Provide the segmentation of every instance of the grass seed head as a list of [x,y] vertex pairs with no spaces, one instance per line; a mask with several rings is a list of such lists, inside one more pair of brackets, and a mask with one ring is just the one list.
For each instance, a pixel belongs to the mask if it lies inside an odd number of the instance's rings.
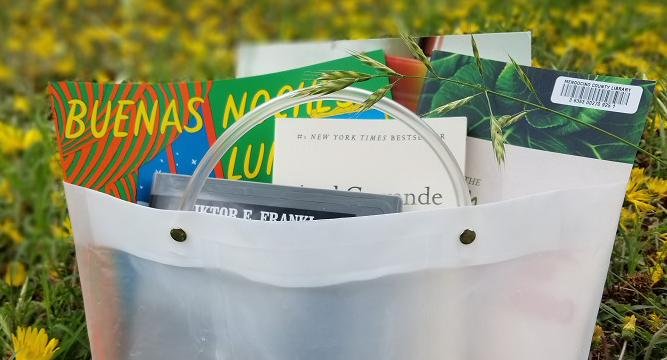
[[528,112],[529,111],[524,111],[517,114],[511,116],[509,115],[504,115],[499,118],[498,121],[499,126],[502,128],[509,126],[517,122],[525,116]]
[[400,36],[404,42],[408,47],[413,56],[425,65],[428,71],[432,73],[434,76],[438,76],[432,67],[430,62],[424,53],[421,48],[409,34],[403,24],[399,24],[399,30]]
[[342,79],[355,79],[358,81],[364,81],[370,79],[370,75],[368,74],[358,72],[354,71],[342,70],[337,70],[333,71],[326,71],[319,74],[317,80],[320,81],[326,81]]
[[385,65],[365,55],[358,52],[350,51],[349,50],[349,54],[357,59],[366,65],[369,66],[390,76],[399,77],[401,75],[397,73],[392,69]]
[[491,139],[494,153],[497,161],[499,165],[504,164],[505,158],[505,154],[504,141],[503,137],[502,130],[498,122],[492,114],[490,117],[490,125]]
[[368,110],[376,103],[385,96],[388,91],[392,88],[395,83],[391,83],[384,86],[372,93],[362,104],[358,111],[364,111]]
[[521,79],[538,101],[540,105],[544,106],[539,97],[535,91],[533,86],[531,82],[527,76],[513,58],[508,54],[508,56],[510,59],[516,71]]
[[437,108],[423,115],[425,116],[430,115],[435,113],[440,114],[442,114],[461,106],[467,103],[479,94],[476,94],[462,99],[456,100],[444,105]]
[[293,95],[299,97],[303,96],[324,95],[330,94],[343,89],[357,82],[357,79],[351,78],[343,78],[339,79],[322,82],[312,86],[298,90]]
[[476,42],[473,35],[471,33],[471,41],[472,49],[476,64],[479,73],[483,83],[484,79],[483,69],[482,67],[481,60],[477,46]]

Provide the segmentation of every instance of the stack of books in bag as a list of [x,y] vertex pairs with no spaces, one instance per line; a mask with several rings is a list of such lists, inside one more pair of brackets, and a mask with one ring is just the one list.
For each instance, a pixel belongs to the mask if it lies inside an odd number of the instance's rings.
[[[449,147],[464,174],[475,205],[558,189],[626,181],[636,152],[629,144],[639,143],[654,86],[654,82],[574,73],[530,67],[530,32],[423,37],[412,40],[430,60],[418,59],[401,38],[269,44],[242,44],[237,51],[237,79],[165,84],[120,84],[58,83],[50,85],[65,181],[93,188],[123,199],[156,207],[175,209],[186,183],[182,176],[190,176],[214,141],[245,114],[270,99],[318,84],[317,78],[328,72],[343,71],[369,75],[349,86],[373,92],[391,86],[385,95],[423,118]],[[454,192],[448,184],[446,171],[423,139],[397,121],[374,109],[361,111],[359,105],[336,101],[316,101],[276,114],[247,133],[225,154],[210,175],[213,179],[194,210],[218,215],[269,221],[297,221],[378,214],[454,206]],[[281,185],[279,189],[248,182]],[[86,125],[90,118],[97,119],[93,127]],[[613,138],[592,127],[615,134]],[[230,180],[243,180],[231,187]]]

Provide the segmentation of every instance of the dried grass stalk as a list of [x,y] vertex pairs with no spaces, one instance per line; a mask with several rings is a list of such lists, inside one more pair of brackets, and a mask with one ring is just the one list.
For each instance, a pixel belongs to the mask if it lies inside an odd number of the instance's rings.
[[444,105],[437,108],[423,115],[423,116],[427,116],[435,113],[440,114],[442,114],[461,106],[467,103],[479,94],[476,94],[462,99],[456,100]]
[[524,117],[530,111],[524,111],[517,114],[511,116],[509,115],[505,115],[498,119],[498,123],[501,128],[503,128],[511,125],[515,123]]
[[425,65],[428,71],[432,73],[434,76],[438,77],[438,76],[432,67],[430,62],[420,47],[409,34],[402,24],[399,27],[399,32],[401,37],[405,43],[408,47],[413,56]]
[[395,82],[384,86],[380,88],[374,92],[362,103],[360,109],[357,111],[364,111],[368,110],[376,103],[385,96],[387,92],[391,90]]
[[505,158],[505,154],[504,141],[501,127],[495,117],[492,114],[490,117],[490,132],[492,145],[495,156],[497,161],[499,165],[504,164]]
[[356,79],[358,82],[367,80],[372,77],[368,74],[362,73],[354,71],[340,70],[333,71],[329,71],[323,72],[319,74],[317,80],[320,81],[328,81],[342,79]]
[[339,79],[322,82],[312,86],[298,90],[294,92],[294,96],[303,96],[322,95],[326,95],[341,90],[358,81],[357,79],[351,78],[341,78]]
[[482,84],[484,81],[484,77],[482,64],[477,45],[473,35],[471,33],[471,39],[472,49],[476,64],[477,68],[482,80]]
[[363,63],[369,66],[390,76],[399,77],[402,76],[393,70],[387,66],[361,53],[352,51],[348,51],[349,54],[357,59]]
[[535,97],[542,106],[544,106],[534,89],[534,88],[531,82],[526,75],[512,57],[508,54],[508,56],[513,64],[516,71],[521,79],[527,87]]

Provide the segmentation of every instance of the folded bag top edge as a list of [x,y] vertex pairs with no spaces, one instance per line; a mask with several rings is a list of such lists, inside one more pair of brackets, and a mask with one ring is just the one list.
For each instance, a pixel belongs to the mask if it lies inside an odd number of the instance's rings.
[[[334,273],[339,280],[348,278],[345,274],[364,277],[385,273],[404,272],[427,268],[483,265],[548,251],[604,248],[612,243],[624,187],[623,183],[552,191],[499,202],[471,207],[437,209],[362,217],[299,222],[270,222],[242,219],[195,212],[155,209],[131,203],[97,191],[65,183],[66,196],[71,215],[76,246],[88,246],[119,251],[168,265],[186,267],[222,268],[253,278],[270,278],[276,281],[300,277],[307,279]],[[169,229],[177,224],[189,228],[187,241],[179,243],[169,238]],[[460,244],[459,235],[466,227],[477,231],[477,240],[469,245]]]

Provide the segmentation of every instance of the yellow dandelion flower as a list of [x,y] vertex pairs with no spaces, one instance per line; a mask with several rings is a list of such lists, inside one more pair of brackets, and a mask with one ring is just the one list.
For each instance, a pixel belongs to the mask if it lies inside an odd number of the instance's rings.
[[644,173],[645,169],[643,168],[633,168],[631,171],[630,179],[627,185],[626,190],[626,195],[631,192],[634,191],[638,190],[639,187],[644,183],[645,179]]
[[[656,253],[656,261],[660,262],[664,262],[667,258],[667,241],[663,240],[663,243],[660,249]],[[667,233],[663,234],[659,236],[663,239],[667,237]]]
[[624,324],[622,330],[622,338],[627,341],[631,340],[634,336],[636,328],[636,317],[637,316],[634,315],[630,316],[626,316],[624,320]]
[[651,212],[656,210],[656,207],[650,204],[651,196],[648,190],[642,189],[639,188],[646,183],[646,179],[643,168],[632,168],[630,179],[627,185],[625,199],[634,205],[638,212]]
[[607,74],[609,73],[609,69],[607,65],[604,63],[601,62],[597,63],[594,69],[594,72],[598,74]]
[[69,217],[66,217],[63,221],[61,225],[62,226],[52,225],[51,226],[52,233],[55,238],[62,239],[69,238],[72,236],[72,232],[71,223]]
[[646,181],[646,186],[649,192],[653,194],[659,199],[661,199],[667,195],[667,180],[654,177],[649,177]]
[[567,53],[570,49],[568,46],[561,44],[554,46],[553,50],[554,54],[558,56],[562,56]]
[[14,200],[9,183],[6,179],[1,179],[0,182],[0,199],[4,199],[7,203],[13,203]]
[[648,315],[648,319],[650,324],[656,328],[660,328],[662,325],[662,320],[659,315],[658,315],[654,313]]
[[15,37],[9,37],[5,42],[5,46],[8,51],[17,52],[21,51],[23,46],[23,42]]
[[60,191],[55,191],[50,194],[50,199],[52,204],[56,207],[61,207],[65,204],[64,199],[64,193]]
[[645,72],[649,71],[650,65],[647,61],[642,58],[628,55],[623,53],[619,53],[614,55],[613,59],[615,64],[620,67],[625,67],[635,69],[640,72]]
[[353,0],[344,0],[339,3],[341,8],[346,12],[349,13],[354,13],[357,8],[357,2]]
[[663,129],[667,130],[667,121],[656,114],[654,119],[652,123],[653,123],[653,127],[656,132],[660,130],[661,124]]
[[598,31],[595,35],[595,42],[598,44],[602,44],[606,42],[606,34],[602,31]]
[[422,28],[424,23],[422,18],[414,18],[412,22],[412,25],[414,29],[420,29]]
[[395,1],[391,2],[391,9],[393,13],[403,13],[406,9],[405,3],[401,1]]
[[75,64],[76,60],[72,54],[69,53],[53,64],[53,69],[56,74],[63,75],[69,75],[73,73],[75,69]]
[[635,49],[640,52],[654,52],[658,46],[659,47],[662,42],[661,38],[653,31],[645,31],[637,35],[632,38],[632,41],[635,46]]
[[47,28],[46,30],[42,30],[31,36],[27,44],[28,50],[32,53],[38,57],[42,58],[46,58],[54,54],[57,50],[57,46],[58,42],[55,37],[55,33]]
[[17,95],[18,96],[14,96],[13,103],[13,107],[15,111],[23,113],[27,113],[28,109],[29,109],[29,105],[28,101],[25,96]]
[[625,226],[637,224],[639,221],[639,216],[636,212],[632,212],[632,213],[625,208],[622,208],[619,223],[620,226],[623,231],[627,231],[627,227]]
[[[495,25],[504,24],[505,20],[505,16],[503,14],[497,13],[493,13],[495,14],[486,14],[484,17],[485,23],[486,21],[486,26],[490,26]],[[527,28],[535,29],[539,31],[540,33],[545,30],[542,28],[538,28],[536,24],[528,24]],[[536,36],[537,38],[537,35],[533,35]],[[535,27],[532,26],[534,25]]]
[[6,154],[11,154],[18,151],[22,149],[23,141],[23,134],[21,130],[14,127],[10,125],[0,122],[0,152]]
[[94,77],[95,81],[99,83],[107,83],[111,81],[111,80],[107,74],[106,74],[102,71],[98,70],[95,74]]
[[634,205],[638,211],[643,212],[652,212],[658,209],[649,203],[652,198],[648,190],[637,190],[630,193],[626,195],[626,200]]
[[[313,4],[315,13],[327,14],[331,13],[334,9],[331,3],[326,1],[318,1]],[[395,4],[397,2],[395,2],[391,4]]]
[[41,133],[36,129],[31,129],[26,132],[20,129],[4,123],[0,122],[0,153],[11,154],[26,149],[35,143],[42,141]]
[[655,4],[641,3],[643,4],[638,4],[635,8],[635,9],[639,14],[646,15],[651,16],[649,17],[661,18],[664,9],[663,6],[662,6]]
[[49,360],[58,349],[57,346],[59,341],[54,338],[49,341],[48,336],[44,329],[37,330],[36,328],[29,327],[25,329],[18,327],[16,333],[16,335],[12,334],[12,342],[16,360]]
[[4,235],[8,237],[12,241],[17,244],[22,242],[23,238],[17,228],[16,224],[11,220],[7,220],[0,223],[0,235]]
[[481,29],[480,28],[477,24],[473,24],[469,23],[464,20],[464,21],[459,22],[458,26],[454,29],[454,34],[473,34],[479,31]]
[[67,234],[70,234],[67,236],[71,236],[72,234],[71,222],[69,217],[66,217],[63,222],[63,227]]
[[60,179],[61,177],[62,179],[63,172],[60,163],[60,155],[59,153],[55,153],[49,160],[48,164],[50,172],[56,177]]
[[203,7],[199,4],[195,3],[187,9],[186,13],[186,17],[191,21],[195,21],[201,18],[205,11],[204,11]]
[[664,271],[661,265],[655,262],[655,266],[649,270],[651,276],[652,286],[659,282],[662,278],[664,274]]
[[19,262],[15,261],[10,263],[6,267],[6,272],[4,277],[4,281],[7,285],[17,287],[23,285],[26,279],[27,275],[25,265]]
[[595,21],[597,15],[593,12],[579,11],[574,12],[570,12],[571,16],[568,17],[568,20],[572,26],[577,27],[583,24],[590,25]]
[[168,37],[171,32],[171,28],[167,26],[158,26],[152,25],[147,27],[146,25],[144,35],[150,40],[154,42],[160,42],[164,40]]
[[22,147],[23,149],[27,149],[28,148],[34,144],[41,142],[43,138],[39,130],[33,128],[29,130],[24,134],[22,143]]
[[589,35],[579,36],[571,37],[566,39],[566,43],[568,47],[578,50],[582,53],[592,55],[590,56],[595,57],[600,49],[597,42],[593,37]]

